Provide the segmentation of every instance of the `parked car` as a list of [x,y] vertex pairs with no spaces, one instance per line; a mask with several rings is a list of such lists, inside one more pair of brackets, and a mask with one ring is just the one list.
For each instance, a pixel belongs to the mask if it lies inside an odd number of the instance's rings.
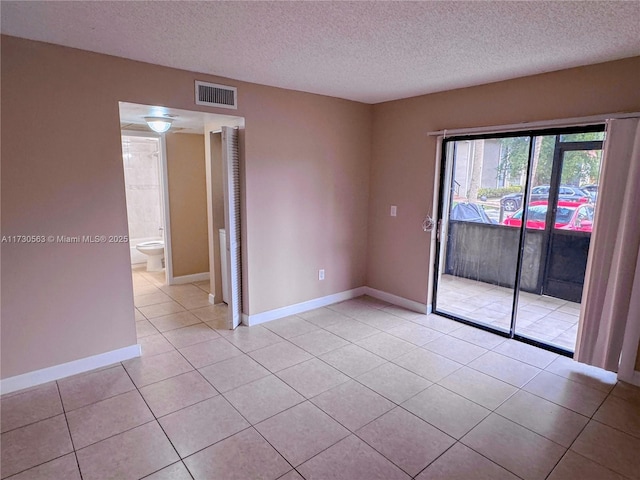
[[480,223],[494,224],[498,222],[491,219],[480,205],[472,203],[457,203],[452,207],[449,219],[455,221],[462,221]]
[[[594,213],[594,205],[579,202],[559,201],[556,216],[555,228],[565,230],[591,232],[593,223]],[[529,229],[543,230],[545,228],[548,205],[548,201],[537,201],[529,203],[526,226]],[[520,209],[511,216],[505,219],[502,223],[507,226],[518,227],[522,226],[522,219],[523,209]]]
[[[583,203],[588,203],[592,201],[590,194],[578,187],[567,185],[561,185],[560,188],[558,199],[565,201],[573,201]],[[510,212],[515,211],[521,208],[523,194],[521,192],[506,195],[501,198],[500,203],[504,211]],[[539,185],[531,189],[530,202],[547,200],[549,196],[550,185]]]
[[589,194],[591,198],[591,202],[594,203],[596,202],[598,194],[598,185],[586,185],[579,188]]

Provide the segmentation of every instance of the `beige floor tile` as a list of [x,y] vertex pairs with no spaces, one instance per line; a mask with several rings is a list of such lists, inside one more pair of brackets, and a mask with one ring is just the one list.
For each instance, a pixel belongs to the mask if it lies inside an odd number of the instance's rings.
[[328,308],[323,307],[299,314],[300,317],[317,326],[323,328],[343,321],[348,318],[343,315]]
[[132,478],[140,478],[155,472],[180,459],[157,422],[153,421],[85,448],[77,451],[77,457],[84,480],[97,480],[106,478],[104,473],[108,472],[109,478],[119,479]]
[[328,414],[351,431],[355,431],[395,407],[395,404],[366,387],[352,380],[335,387],[315,397],[311,401]]
[[448,334],[463,327],[464,324],[452,320],[435,314],[429,314],[429,315],[417,317],[411,320],[411,321],[440,332]]
[[75,410],[67,414],[67,420],[75,448],[79,449],[148,422],[155,419],[138,391],[130,391]]
[[461,364],[467,364],[488,351],[486,349],[448,335],[442,335],[442,336],[424,346],[425,349],[443,356]]
[[355,342],[379,333],[381,331],[354,319],[349,319],[325,327],[325,329],[337,335],[342,338],[351,342]]
[[442,332],[437,331],[411,322],[409,322],[404,325],[387,330],[388,333],[403,340],[418,346],[422,346],[443,336]]
[[248,355],[266,368],[272,372],[276,372],[313,358],[309,353],[287,341],[282,341],[257,350],[252,351]]
[[224,394],[229,401],[250,423],[255,424],[272,416],[305,400],[303,397],[281,380],[273,375],[271,375],[239,387]]
[[169,352],[149,357],[143,357],[130,360],[123,362],[124,366],[134,383],[138,388],[193,370],[193,367],[176,351]]
[[245,354],[240,355],[211,365],[198,370],[219,392],[226,392],[269,375],[271,373]]
[[136,333],[138,339],[151,335],[159,333],[159,332],[148,320],[144,319],[136,321]]
[[547,479],[550,480],[623,480],[622,476],[570,450],[569,450],[554,469]]
[[462,365],[437,354],[421,348],[418,348],[393,360],[394,363],[433,382],[437,382],[457,370],[462,367]]
[[261,326],[256,326],[250,327],[240,326],[234,330],[233,333],[225,337],[230,342],[245,353],[262,348],[275,343],[281,342],[282,338],[272,332]]
[[520,361],[538,368],[544,369],[559,356],[556,354],[528,344],[514,340],[508,340],[503,343],[494,349],[495,352]]
[[640,450],[640,440],[627,434],[592,420],[588,424],[572,446],[571,450],[631,479],[640,479],[640,460],[638,454]]
[[211,305],[209,301],[209,294],[199,289],[198,288],[199,292],[197,292],[186,294],[181,294],[173,297],[173,299],[185,308],[185,309],[190,310],[207,307]]
[[608,393],[606,393],[557,375],[543,371],[527,384],[522,389],[586,416],[592,416],[596,411],[604,400]]
[[383,364],[387,361],[356,345],[351,344],[340,348],[326,354],[319,356],[322,360],[349,376],[354,378]]
[[302,318],[295,315],[271,321],[263,324],[264,327],[281,337],[287,339],[317,330],[318,326],[306,321]]
[[610,395],[604,402],[593,417],[593,419],[622,431],[636,437],[640,438],[640,405],[634,402],[630,402],[619,397]]
[[508,398],[515,393],[518,389],[513,386],[480,372],[467,367],[463,367],[442,380],[438,382],[438,384],[462,396],[491,410],[495,409]]
[[133,288],[134,296],[138,296],[161,292],[159,288],[147,282],[142,283],[134,281]]
[[383,332],[382,332],[375,335],[370,336],[355,343],[356,344],[377,355],[388,360],[391,360],[411,351],[417,348],[414,344],[410,343],[388,334]]
[[133,390],[135,387],[124,368],[120,365],[110,368],[69,377],[58,381],[60,392],[65,409],[68,412],[110,397]]
[[383,311],[397,316],[407,320],[411,320],[418,317],[426,315],[426,312],[417,312],[410,310],[394,305],[383,305],[382,308]]
[[184,458],[223,439],[228,437],[248,427],[248,422],[221,396],[216,396],[163,417],[159,419],[160,424],[181,457]]
[[75,480],[81,480],[81,478],[76,459],[75,454],[71,453],[23,472],[17,475],[11,477],[11,480],[50,480],[54,479]]
[[61,414],[63,410],[56,382],[52,382],[37,388],[14,395],[6,397],[3,396],[0,403],[0,409],[1,413],[0,420],[2,433],[48,418]]
[[417,480],[518,480],[516,476],[461,443],[457,443],[424,470],[421,474],[416,477]]
[[488,352],[469,363],[468,366],[510,384],[520,388],[537,375],[540,371],[540,369],[514,359],[492,352]]
[[168,331],[200,323],[202,322],[190,312],[181,312],[149,319],[150,321],[156,329],[162,333]]
[[59,415],[2,434],[0,442],[2,446],[1,451],[2,479],[41,464],[71,452],[73,449],[66,421],[64,415]]
[[364,442],[354,435],[351,435],[314,457],[297,468],[306,480],[322,480],[326,479],[339,480],[354,480],[358,479],[377,480],[408,480],[410,477]]
[[279,480],[304,480],[304,479],[297,471],[293,470],[292,470],[286,474],[278,479]]
[[164,468],[153,474],[147,477],[144,477],[144,480],[192,480],[192,476],[191,476],[183,462],[178,462]]
[[466,325],[451,332],[450,335],[460,339],[487,349],[492,349],[504,342],[507,338],[479,329]]
[[411,476],[415,476],[424,468],[455,443],[454,439],[401,408],[395,408],[356,432],[359,437]]
[[387,312],[383,310],[375,309],[372,309],[357,313],[353,317],[361,322],[371,326],[379,330],[386,331],[403,326],[410,325],[409,321]]
[[152,305],[169,302],[173,299],[161,291],[158,291],[154,293],[143,294],[134,296],[134,304],[136,308],[140,308]]
[[422,392],[403,403],[401,406],[454,438],[459,439],[473,428],[489,414],[489,410],[438,385],[433,385]]
[[599,368],[577,362],[567,357],[560,356],[546,368],[547,371],[571,380],[608,393],[612,390],[616,383],[617,377],[615,373],[606,371]]
[[217,395],[218,393],[205,379],[199,372],[193,371],[170,378],[141,388],[140,392],[156,417],[160,417],[194,404]]
[[350,317],[355,317],[356,314],[361,313],[365,313],[375,308],[366,302],[361,300],[353,299],[349,300],[327,306],[330,309]]
[[349,431],[315,406],[308,402],[304,402],[280,413],[256,425],[256,430],[290,463],[295,467],[349,435]]
[[162,334],[158,333],[157,334],[151,335],[138,339],[138,343],[141,347],[141,356],[151,356],[172,351],[176,349]]
[[175,299],[180,297],[198,294],[203,294],[202,290],[195,285],[191,284],[179,284],[177,285],[164,285],[160,287],[160,290]]
[[640,387],[633,385],[620,381],[619,380],[615,387],[611,392],[611,395],[615,396],[640,405]]
[[214,330],[204,323],[199,323],[190,326],[165,332],[164,335],[167,340],[177,348],[181,348],[203,342],[215,339],[220,337]]
[[237,480],[259,479],[264,480],[275,480],[292,468],[269,443],[264,440],[253,428],[249,428],[205,449],[186,459],[185,463],[196,480],[210,480],[214,479]]
[[525,391],[519,391],[497,409],[497,413],[565,447],[569,447],[590,419],[584,416],[534,395]]
[[309,333],[297,336],[290,339],[290,342],[298,346],[313,355],[318,356],[337,349],[341,347],[349,345],[349,342],[325,330],[319,329]]
[[349,380],[347,376],[316,358],[307,361],[280,371],[277,374],[278,377],[307,398],[311,398],[333,387]]
[[403,402],[420,392],[433,383],[392,363],[387,363],[358,377],[357,380],[381,395],[398,404]]
[[537,434],[495,414],[491,414],[461,440],[466,445],[498,464],[526,480],[545,479],[566,451],[563,447]]
[[181,305],[174,301],[171,300],[167,302],[155,304],[139,308],[142,314],[149,319],[153,318],[177,313],[181,312],[185,310]]
[[226,320],[228,315],[228,308],[226,304],[218,304],[216,305],[211,305],[200,308],[192,309],[191,312],[192,313],[201,320],[207,322],[221,320]]
[[231,344],[224,338],[218,336],[212,340],[185,347],[179,350],[182,355],[196,368],[201,368],[237,356],[242,355],[242,352]]

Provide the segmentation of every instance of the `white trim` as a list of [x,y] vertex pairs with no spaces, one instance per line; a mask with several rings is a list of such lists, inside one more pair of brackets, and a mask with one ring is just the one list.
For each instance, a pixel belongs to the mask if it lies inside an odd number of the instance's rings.
[[166,135],[162,134],[160,137],[160,154],[162,193],[162,198],[164,225],[163,235],[165,246],[164,256],[165,260],[166,285],[171,285],[175,284],[175,280],[173,276],[172,253],[171,231],[169,193],[168,176],[168,161],[166,149]]
[[441,136],[448,137],[462,135],[500,133],[523,130],[535,130],[549,128],[576,126],[582,126],[603,123],[610,119],[634,118],[640,116],[640,112],[624,113],[620,112],[607,114],[551,120],[518,123],[505,125],[487,126],[435,131],[428,132],[428,136]]
[[341,292],[288,306],[252,315],[242,314],[242,323],[248,326],[252,326],[293,315],[358,297],[366,294],[367,287],[359,287],[354,289]]
[[429,308],[425,304],[411,300],[369,287],[365,287],[366,292],[365,293],[370,296],[407,309],[413,311],[424,314],[428,313]]
[[175,277],[173,277],[173,285],[180,284],[184,284],[197,282],[202,281],[206,281],[210,279],[210,275],[208,272],[186,275]]
[[108,352],[88,357],[19,375],[0,380],[0,393],[5,394],[31,387],[106,366],[141,356],[141,346],[137,344]]
[[209,292],[208,300],[210,304],[214,305],[215,303],[215,295],[210,293]]

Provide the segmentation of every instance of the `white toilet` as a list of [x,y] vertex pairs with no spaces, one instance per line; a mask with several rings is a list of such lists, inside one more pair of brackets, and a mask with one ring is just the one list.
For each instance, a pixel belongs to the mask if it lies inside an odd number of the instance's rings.
[[151,272],[163,270],[164,246],[164,242],[160,240],[156,241],[143,242],[136,245],[136,249],[147,256],[147,271]]

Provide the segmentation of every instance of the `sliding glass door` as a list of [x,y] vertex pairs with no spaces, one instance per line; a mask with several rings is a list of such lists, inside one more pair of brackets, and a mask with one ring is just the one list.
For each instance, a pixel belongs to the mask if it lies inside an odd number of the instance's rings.
[[569,354],[574,350],[581,293],[596,202],[603,134],[601,126],[580,129],[451,138],[444,142],[434,303],[434,312],[489,330]]

